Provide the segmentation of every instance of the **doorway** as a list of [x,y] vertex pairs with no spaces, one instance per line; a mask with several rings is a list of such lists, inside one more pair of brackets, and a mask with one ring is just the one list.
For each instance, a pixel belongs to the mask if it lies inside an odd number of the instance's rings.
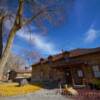
[[71,69],[65,69],[64,74],[65,72],[65,76],[66,84],[71,85],[72,85],[72,80]]

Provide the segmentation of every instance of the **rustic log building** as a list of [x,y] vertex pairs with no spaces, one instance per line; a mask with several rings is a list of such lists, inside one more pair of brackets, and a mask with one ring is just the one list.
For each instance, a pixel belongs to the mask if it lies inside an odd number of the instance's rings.
[[69,51],[66,51],[59,54],[58,55],[50,56],[46,59],[41,58],[39,62],[35,64],[32,65],[32,81],[52,81],[57,82],[55,81],[61,80],[67,84],[75,86],[85,86],[85,84],[90,82],[94,79],[100,79],[100,48],[92,48],[90,49],[77,49]]

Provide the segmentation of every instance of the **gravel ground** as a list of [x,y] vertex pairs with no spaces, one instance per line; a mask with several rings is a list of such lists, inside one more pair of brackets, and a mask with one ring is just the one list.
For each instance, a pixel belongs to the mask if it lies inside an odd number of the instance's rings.
[[72,100],[72,99],[59,95],[61,94],[56,94],[54,90],[42,90],[38,91],[35,93],[24,95],[20,96],[6,97],[0,97],[0,100]]

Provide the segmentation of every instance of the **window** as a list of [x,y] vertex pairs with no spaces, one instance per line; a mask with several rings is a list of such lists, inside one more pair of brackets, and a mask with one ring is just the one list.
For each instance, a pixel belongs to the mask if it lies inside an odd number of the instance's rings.
[[100,77],[100,72],[99,67],[100,66],[96,65],[91,68],[93,68],[93,72],[95,77],[98,78]]
[[69,60],[69,57],[64,57],[64,60],[67,62],[69,62],[70,58]]
[[79,70],[77,71],[78,77],[83,77],[83,71],[82,70]]
[[52,61],[48,61],[48,64],[52,64]]

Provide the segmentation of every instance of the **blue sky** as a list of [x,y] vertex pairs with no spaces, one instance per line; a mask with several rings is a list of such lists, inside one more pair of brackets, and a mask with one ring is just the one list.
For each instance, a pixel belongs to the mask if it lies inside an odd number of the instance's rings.
[[48,25],[48,33],[45,35],[43,35],[44,33],[40,31],[36,31],[39,29],[35,26],[31,28],[31,37],[30,34],[27,30],[28,29],[23,29],[18,32],[17,31],[16,37],[14,41],[12,51],[17,54],[23,56],[24,54],[23,50],[26,50],[31,52],[34,51],[40,54],[41,57],[46,57],[49,55],[57,54],[57,53],[61,52],[62,48],[64,50],[68,50],[78,48],[89,48],[100,47],[100,0],[75,0],[75,2],[72,8],[68,14],[67,18],[65,18],[64,23],[61,25],[57,27],[51,27],[51,24],[50,27]]
[[[64,25],[60,28],[52,30],[51,34],[49,34],[50,38],[56,43],[57,43],[56,45],[60,50],[62,49],[66,50],[76,48],[84,48],[95,47],[100,46],[100,34],[99,29],[100,31],[100,24],[99,26],[100,20],[100,0],[76,0],[75,4],[72,11],[71,11],[67,21],[66,19],[66,21],[65,25]],[[56,37],[53,37],[54,36]]]

